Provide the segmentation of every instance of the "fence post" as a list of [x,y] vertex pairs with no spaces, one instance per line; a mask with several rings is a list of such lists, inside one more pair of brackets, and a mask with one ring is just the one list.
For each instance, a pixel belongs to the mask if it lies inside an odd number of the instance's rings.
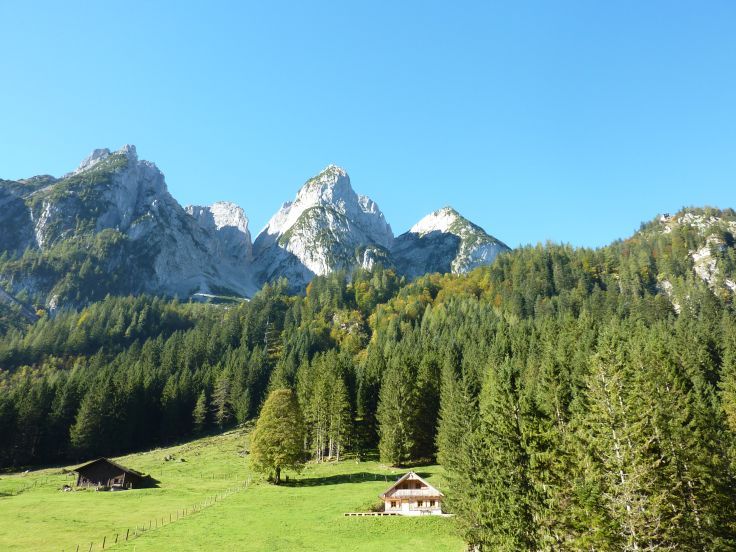
[[92,550],[93,544],[91,541],[88,552],[91,552]]
[[126,531],[126,536],[125,540],[127,541],[129,536],[129,528],[127,528]]
[[115,543],[113,544],[117,544],[118,540],[118,536],[120,536],[116,533],[115,539]]
[[106,536],[103,536],[102,549],[105,549],[106,540]]

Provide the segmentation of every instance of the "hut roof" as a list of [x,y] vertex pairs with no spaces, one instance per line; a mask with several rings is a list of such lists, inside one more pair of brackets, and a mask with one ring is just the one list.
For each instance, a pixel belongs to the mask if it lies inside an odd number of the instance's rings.
[[393,485],[382,494],[381,493],[380,498],[384,499],[394,495],[395,489],[402,483],[408,479],[417,480],[424,484],[428,489],[414,489],[406,490],[405,493],[412,496],[444,496],[443,493],[431,485],[425,480],[414,472],[410,471],[397,480]]
[[145,476],[143,473],[133,469],[128,468],[124,466],[105,457],[103,457],[93,460],[71,470],[78,473],[83,470],[91,466],[100,462],[105,462],[112,465],[125,472],[131,474],[141,477]]

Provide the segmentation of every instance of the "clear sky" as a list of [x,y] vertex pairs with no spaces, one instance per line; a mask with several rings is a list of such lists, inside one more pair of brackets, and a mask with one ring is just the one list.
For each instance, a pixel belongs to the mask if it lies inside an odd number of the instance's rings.
[[355,190],[375,199],[398,235],[430,211],[448,204],[511,246],[549,240],[596,247],[632,233],[642,221],[689,204],[736,208],[736,1],[520,1],[490,2],[409,1],[105,2],[3,0],[0,4],[0,178],[19,178],[41,173],[60,175],[70,170],[94,148],[136,144],[140,158],[152,160],[165,172],[170,192],[183,204],[231,200],[245,207],[254,235],[306,179],[331,162],[347,168]]

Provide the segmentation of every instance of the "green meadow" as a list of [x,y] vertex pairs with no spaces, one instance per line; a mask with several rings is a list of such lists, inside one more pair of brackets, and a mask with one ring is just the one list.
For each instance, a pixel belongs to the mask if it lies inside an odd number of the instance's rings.
[[[134,551],[269,550],[414,551],[418,548],[436,551],[462,551],[464,543],[456,536],[451,518],[347,517],[343,513],[367,510],[378,501],[378,497],[402,472],[371,461],[346,460],[339,463],[309,464],[300,475],[289,473],[288,483],[278,487],[267,484],[250,471],[243,453],[247,437],[246,431],[239,430],[174,446],[117,458],[120,463],[152,475],[159,482],[156,488],[120,492],[60,491],[64,484],[73,484],[74,476],[59,467],[20,474],[0,475],[0,551],[17,551],[83,551],[108,549]],[[441,469],[435,465],[415,470],[441,489],[443,485]]]

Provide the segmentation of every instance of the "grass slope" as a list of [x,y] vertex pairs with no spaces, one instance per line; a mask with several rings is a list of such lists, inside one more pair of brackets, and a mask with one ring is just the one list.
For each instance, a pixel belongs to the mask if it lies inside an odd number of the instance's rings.
[[[246,438],[244,431],[235,431],[181,445],[119,458],[121,463],[153,475],[160,483],[159,488],[112,493],[97,493],[93,491],[60,492],[58,488],[74,479],[57,468],[0,477],[0,551],[74,551],[79,543],[79,550],[100,550],[104,536],[107,549],[141,552],[167,550],[188,551],[211,550],[348,550],[363,551],[385,549],[396,551],[423,549],[439,551],[459,551],[463,549],[462,541],[454,534],[453,521],[447,518],[345,518],[343,512],[365,510],[377,501],[377,496],[401,473],[374,462],[343,461],[338,464],[309,465],[300,476],[292,478],[288,486],[275,487],[259,481],[250,471],[241,454]],[[111,546],[116,534],[124,538],[126,530],[148,525],[155,518],[160,523],[163,517],[164,526],[148,530],[129,542]],[[441,468],[434,466],[417,470],[442,489]],[[176,512],[195,506],[207,506],[176,521]],[[212,496],[225,494],[229,490],[236,490],[212,505]],[[163,458],[172,454],[176,459],[167,463]],[[175,522],[168,523],[170,513]]]

